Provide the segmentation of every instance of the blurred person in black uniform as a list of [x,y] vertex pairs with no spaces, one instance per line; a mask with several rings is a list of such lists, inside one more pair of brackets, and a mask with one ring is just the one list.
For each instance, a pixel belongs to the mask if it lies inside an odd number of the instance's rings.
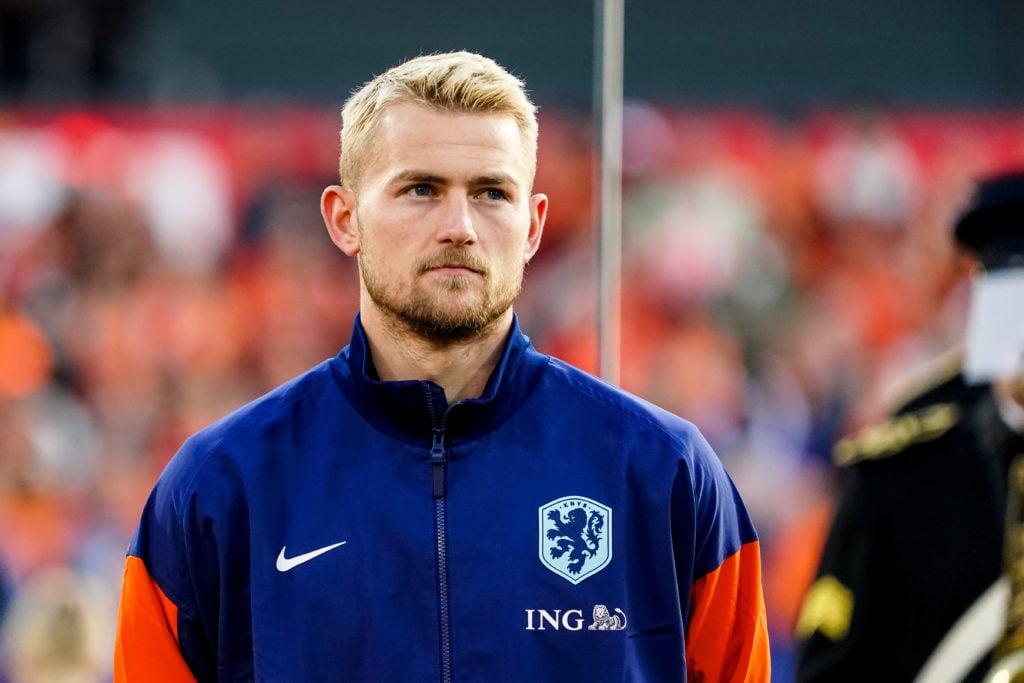
[[[979,599],[996,595],[1003,567],[1007,506],[1007,481],[1010,462],[1024,450],[1024,178],[1024,172],[997,176],[980,183],[972,201],[955,225],[955,240],[977,263],[965,347],[934,364],[888,421],[838,442],[833,455],[839,470],[837,505],[815,580],[805,597],[797,628],[797,681],[913,681],[942,646],[960,660],[955,666],[945,665],[941,680],[980,681],[993,663],[989,653],[1002,631],[1001,623],[988,630],[998,634],[972,649],[958,643],[950,647],[950,633]],[[1002,592],[998,604],[991,622],[1004,621],[1007,594]]]

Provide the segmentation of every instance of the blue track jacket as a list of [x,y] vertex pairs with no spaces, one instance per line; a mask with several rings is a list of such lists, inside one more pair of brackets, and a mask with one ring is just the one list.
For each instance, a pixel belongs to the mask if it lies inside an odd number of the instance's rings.
[[757,537],[744,505],[718,459],[692,424],[535,350],[514,322],[504,355],[480,398],[447,405],[441,387],[426,381],[379,382],[358,317],[351,342],[341,353],[189,438],[158,479],[128,551],[115,655],[116,681],[258,681],[265,682],[376,681],[768,681],[769,656]]

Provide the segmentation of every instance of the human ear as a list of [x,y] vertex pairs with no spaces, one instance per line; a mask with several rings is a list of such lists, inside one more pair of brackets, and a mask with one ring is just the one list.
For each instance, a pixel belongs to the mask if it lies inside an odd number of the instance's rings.
[[323,191],[321,199],[321,213],[328,232],[335,245],[345,254],[349,256],[356,256],[360,250],[358,232],[354,223],[354,218],[356,202],[355,194],[350,190],[340,185],[330,185]]
[[548,199],[546,195],[542,194],[536,194],[530,197],[530,226],[525,247],[525,261],[529,262],[532,258],[539,248],[548,207]]

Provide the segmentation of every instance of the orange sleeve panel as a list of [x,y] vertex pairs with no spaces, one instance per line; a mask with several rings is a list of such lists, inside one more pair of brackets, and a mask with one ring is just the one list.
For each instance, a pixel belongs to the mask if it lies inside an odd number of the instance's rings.
[[748,682],[767,683],[770,679],[770,656],[766,613],[761,581],[761,564],[758,541],[752,541],[741,546],[740,550],[726,559],[716,570],[696,581],[691,588],[691,617],[686,638],[687,680],[701,682]]
[[195,678],[182,657],[178,647],[177,620],[177,606],[170,601],[150,576],[142,559],[129,555],[126,562],[117,628],[114,657],[114,683],[175,683],[194,682]]

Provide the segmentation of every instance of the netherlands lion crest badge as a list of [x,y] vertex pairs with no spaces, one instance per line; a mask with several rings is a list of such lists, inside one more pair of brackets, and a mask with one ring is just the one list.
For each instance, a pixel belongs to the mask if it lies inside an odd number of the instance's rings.
[[612,509],[589,498],[578,496],[566,496],[539,507],[539,560],[549,569],[575,585],[602,570],[612,560]]

